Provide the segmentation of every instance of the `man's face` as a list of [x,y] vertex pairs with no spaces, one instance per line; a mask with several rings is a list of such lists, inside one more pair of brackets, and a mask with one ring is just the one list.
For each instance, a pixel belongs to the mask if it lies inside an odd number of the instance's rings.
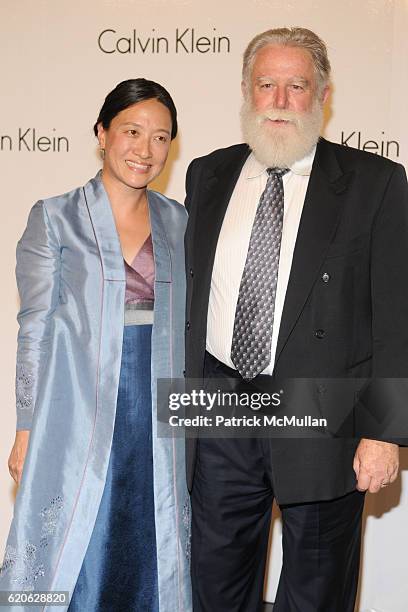
[[[250,86],[253,109],[257,111],[262,111],[266,109],[277,109],[294,111],[300,113],[311,112],[314,100],[317,94],[317,81],[311,55],[307,50],[296,47],[270,45],[261,49],[256,55],[252,70]],[[276,125],[284,127],[285,122],[277,121]]]
[[306,50],[298,47],[281,46],[273,44],[262,48],[255,56],[249,81],[243,83],[244,102],[241,113],[242,126],[244,137],[259,161],[270,167],[291,167],[294,163],[309,154],[319,137],[323,116],[323,106],[328,94],[328,86],[320,90],[311,54]]

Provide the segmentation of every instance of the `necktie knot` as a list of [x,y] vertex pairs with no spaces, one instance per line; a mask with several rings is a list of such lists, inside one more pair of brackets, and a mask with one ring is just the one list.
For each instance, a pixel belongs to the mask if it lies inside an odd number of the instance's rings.
[[276,167],[272,168],[267,168],[267,172],[269,176],[274,175],[278,177],[282,177],[284,175],[288,172],[289,172],[289,168],[279,168]]

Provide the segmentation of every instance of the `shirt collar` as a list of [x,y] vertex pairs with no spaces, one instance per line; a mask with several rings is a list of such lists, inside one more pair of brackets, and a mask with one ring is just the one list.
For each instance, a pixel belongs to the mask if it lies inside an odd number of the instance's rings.
[[[297,175],[305,176],[309,176],[311,173],[313,163],[316,151],[316,146],[314,146],[310,153],[302,159],[297,161],[291,166],[290,171]],[[268,167],[257,160],[252,151],[246,162],[244,170],[244,177],[248,179],[255,178],[263,174]]]

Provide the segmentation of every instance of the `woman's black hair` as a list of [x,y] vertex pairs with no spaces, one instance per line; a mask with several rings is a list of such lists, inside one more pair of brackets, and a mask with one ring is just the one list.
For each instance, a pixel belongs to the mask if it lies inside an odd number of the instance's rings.
[[171,139],[174,139],[177,133],[177,112],[173,101],[169,93],[164,87],[157,83],[143,78],[136,78],[123,81],[116,86],[106,97],[94,127],[95,136],[98,136],[98,124],[102,124],[104,129],[108,129],[112,120],[119,113],[132,105],[145,100],[155,99],[162,103],[170,112],[172,122]]

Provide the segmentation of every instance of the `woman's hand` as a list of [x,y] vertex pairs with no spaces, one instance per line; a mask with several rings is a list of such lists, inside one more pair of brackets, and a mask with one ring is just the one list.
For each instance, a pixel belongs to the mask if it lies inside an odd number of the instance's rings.
[[15,441],[9,457],[8,463],[9,471],[16,484],[19,485],[20,483],[26,454],[29,440],[30,432],[29,430],[21,430],[16,432]]

